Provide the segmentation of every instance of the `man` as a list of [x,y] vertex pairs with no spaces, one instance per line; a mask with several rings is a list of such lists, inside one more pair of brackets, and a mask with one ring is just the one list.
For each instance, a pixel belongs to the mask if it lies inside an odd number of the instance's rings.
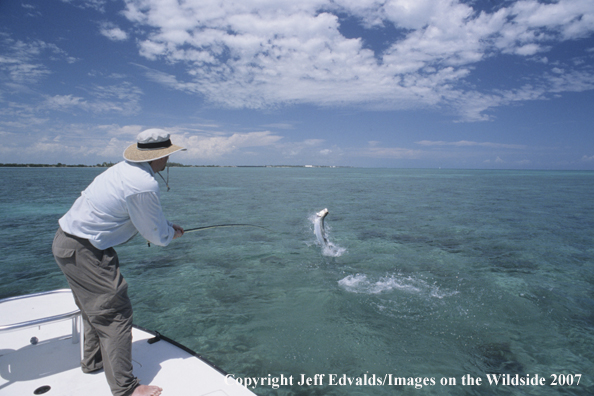
[[113,247],[126,242],[139,233],[152,244],[164,246],[184,234],[183,228],[166,220],[161,208],[158,183],[154,175],[165,168],[169,155],[186,148],[171,144],[168,133],[159,129],[150,129],[139,133],[137,143],[130,146],[124,152],[124,160],[99,175],[81,194],[70,209],[59,221],[59,228],[54,239],[52,250],[56,261],[65,275],[72,290],[77,306],[81,309],[84,326],[84,354],[81,366],[84,372],[89,373],[103,368],[109,385],[114,396],[159,396],[162,389],[156,386],[141,385],[133,375],[131,351],[132,309],[127,293],[128,285],[120,273],[118,257]]

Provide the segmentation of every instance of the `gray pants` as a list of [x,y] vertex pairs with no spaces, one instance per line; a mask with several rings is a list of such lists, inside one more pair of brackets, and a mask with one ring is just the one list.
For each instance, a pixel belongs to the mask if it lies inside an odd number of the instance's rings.
[[108,383],[114,396],[129,396],[140,383],[133,375],[131,350],[132,340],[132,307],[127,294],[128,285],[120,273],[118,257],[114,249],[98,250],[87,240],[64,233],[60,227],[55,236],[52,249],[55,260],[66,277],[73,293],[77,305],[82,312],[84,327],[84,355],[81,364],[82,370],[88,373],[104,368]]

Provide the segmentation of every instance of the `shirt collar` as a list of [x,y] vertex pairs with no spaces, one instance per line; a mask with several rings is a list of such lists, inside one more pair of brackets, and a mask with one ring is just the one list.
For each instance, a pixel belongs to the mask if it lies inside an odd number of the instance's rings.
[[155,173],[152,168],[148,162],[134,162],[126,161],[129,165],[136,166],[148,172],[151,176],[155,177]]

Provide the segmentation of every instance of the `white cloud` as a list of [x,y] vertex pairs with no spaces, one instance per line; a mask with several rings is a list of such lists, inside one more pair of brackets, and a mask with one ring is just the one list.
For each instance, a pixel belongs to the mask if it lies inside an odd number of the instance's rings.
[[215,159],[241,150],[250,147],[260,147],[271,146],[283,138],[267,131],[261,132],[236,133],[228,134],[218,134],[215,136],[210,136],[206,134],[172,134],[171,139],[177,144],[187,148],[187,151],[180,153],[180,157],[203,160],[208,159]]
[[528,44],[515,48],[514,53],[518,55],[526,56],[535,55],[535,54],[544,50],[541,46],[537,44],[531,43],[532,44]]
[[423,140],[415,143],[424,146],[445,146],[468,147],[482,147],[500,149],[502,148],[507,149],[525,149],[528,147],[524,145],[508,144],[495,143],[487,142],[480,142],[468,141],[464,140],[456,142],[434,141]]
[[[218,162],[242,164],[251,152],[264,152],[276,155],[285,148],[280,143],[284,137],[268,131],[246,132],[227,132],[223,127],[215,125],[206,125],[207,129],[216,130],[212,132],[204,131],[203,124],[172,128],[160,125],[130,125],[83,123],[78,124],[58,123],[51,124],[44,122],[27,125],[28,134],[6,132],[1,128],[5,124],[0,118],[0,135],[5,140],[0,150],[3,159],[1,162],[19,162],[19,155],[25,146],[33,162],[52,163],[60,162],[93,164],[108,161],[120,161],[126,146],[135,143],[138,133],[148,128],[155,127],[166,129],[171,135],[172,141],[176,144],[186,147],[187,151],[176,154],[173,160],[189,163],[214,163]],[[83,100],[73,96],[55,98],[55,106],[80,106]]]
[[25,14],[29,17],[38,17],[42,16],[41,12],[38,11],[36,6],[35,6],[28,4],[21,4],[21,6],[27,10],[27,14]]
[[136,137],[142,130],[147,129],[139,125],[129,125],[121,127],[117,126],[107,125],[100,128],[105,129],[105,133],[112,136],[125,137],[130,137],[134,141],[136,141]]
[[88,102],[80,97],[73,97],[73,95],[56,95],[52,97],[47,97],[45,103],[43,107],[55,110],[60,110],[72,107],[79,107],[85,109],[85,110],[89,108]]
[[[47,124],[33,125],[28,129],[35,133],[31,135],[19,134],[6,142],[8,147],[26,147],[30,154],[31,162],[39,162],[52,163],[61,162],[70,163],[74,161],[90,164],[107,160],[121,160],[126,143],[110,136],[109,131],[120,129],[116,126],[101,126],[81,124],[64,124],[51,126]],[[4,152],[9,157],[14,158],[15,152]]]
[[360,151],[359,155],[363,157],[391,159],[418,159],[425,158],[427,154],[425,151],[394,147],[370,147]]
[[503,160],[498,156],[497,156],[495,160],[488,159],[484,161],[483,162],[483,163],[488,164],[494,163],[497,164],[503,164],[507,162]]
[[128,34],[124,31],[111,23],[103,23],[100,29],[100,33],[104,36],[113,41],[124,41],[128,39]]
[[325,140],[321,139],[305,139],[307,140],[303,141],[303,144],[307,146],[317,146],[325,142]]
[[544,28],[553,29],[561,35],[563,39],[573,39],[586,37],[590,35],[594,29],[594,3],[589,0],[582,0],[560,1],[552,3],[543,3],[533,0],[526,0],[515,3],[511,8],[511,13],[514,17],[514,21],[519,25],[536,30]]
[[10,35],[4,33],[0,33],[0,72],[7,77],[0,80],[3,84],[34,84],[51,74],[49,67],[42,63],[41,59],[46,57],[51,61],[56,61],[63,60],[69,63],[75,63],[77,59],[68,55],[64,50],[53,44],[40,40],[33,40],[28,42],[12,39]]
[[[319,154],[325,151],[325,149],[320,150],[319,147],[326,142],[322,139],[307,139],[303,141],[291,142],[284,142],[276,144],[275,147],[277,149],[282,153],[283,157],[294,157],[298,156],[307,157],[314,157]],[[339,152],[339,148],[335,148],[334,152]],[[329,154],[331,152],[328,148],[326,154]]]
[[70,111],[73,109],[79,109],[87,112],[98,113],[106,113],[135,114],[140,111],[140,98],[142,91],[138,88],[128,83],[123,83],[119,85],[105,86],[95,86],[87,90],[90,98],[85,98],[72,95],[62,95],[46,96],[45,101],[40,106],[41,109],[49,109],[63,111]]
[[17,83],[35,83],[50,73],[47,67],[40,63],[37,59],[42,52],[48,48],[46,43],[39,41],[35,41],[28,43],[18,40],[13,40],[7,35],[0,34],[0,45],[4,52],[0,56],[0,68],[8,77],[10,81]]
[[108,0],[60,0],[63,2],[71,4],[79,8],[86,9],[84,8],[89,8],[94,9],[100,12],[105,12],[105,5],[107,1]]
[[268,128],[280,129],[287,130],[294,129],[295,127],[293,124],[289,123],[273,123],[275,124],[270,124],[262,125],[263,127]]
[[[484,142],[479,142],[463,140],[452,142],[423,140],[415,142],[418,145],[423,147],[423,149],[414,149],[399,147],[382,147],[380,142],[375,141],[369,142],[369,147],[358,152],[356,156],[383,159],[393,159],[426,160],[432,161],[439,160],[445,160],[458,162],[475,163],[482,156],[484,156],[484,150],[477,150],[477,148],[483,148],[489,150],[526,150],[528,147],[524,145]],[[501,164],[506,163],[497,155],[495,160],[486,160],[482,162],[486,164],[491,163]]]
[[[522,91],[481,93],[461,88],[461,84],[472,72],[472,67],[486,58],[505,53],[526,57],[545,52],[556,42],[586,37],[594,33],[594,3],[590,0],[561,0],[556,3],[542,3],[532,0],[519,1],[490,13],[476,11],[468,4],[455,0],[307,0],[298,2],[286,0],[247,0],[237,3],[215,0],[172,2],[168,0],[127,0],[124,15],[132,22],[151,28],[148,34],[139,38],[140,54],[151,60],[161,59],[186,65],[186,76],[151,71],[152,78],[173,88],[203,95],[211,102],[234,108],[263,108],[295,103],[309,103],[335,106],[355,104],[378,108],[399,109],[430,106],[453,107],[464,120],[477,121],[491,119],[484,111],[513,101],[541,99],[550,91],[546,78],[541,77],[538,94],[524,95]],[[364,47],[364,38],[348,38],[342,35],[338,13],[362,20],[365,26],[379,29],[392,25],[402,33],[380,54]]]

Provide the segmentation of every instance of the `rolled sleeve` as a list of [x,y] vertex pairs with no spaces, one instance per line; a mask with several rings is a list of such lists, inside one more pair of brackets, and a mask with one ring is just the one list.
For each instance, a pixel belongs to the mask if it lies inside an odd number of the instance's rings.
[[166,246],[170,243],[174,236],[175,232],[170,222],[165,217],[163,213],[158,194],[154,192],[143,192],[126,197],[130,218],[132,222],[138,231],[145,239],[154,244],[160,246]]

